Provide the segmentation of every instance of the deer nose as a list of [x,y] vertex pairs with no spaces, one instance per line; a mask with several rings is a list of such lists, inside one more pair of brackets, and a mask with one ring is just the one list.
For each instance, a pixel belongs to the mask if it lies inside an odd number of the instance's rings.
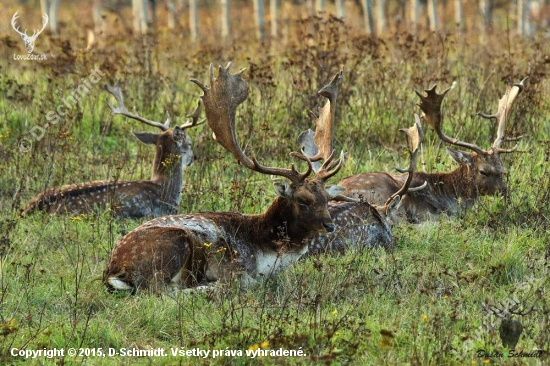
[[334,224],[332,223],[323,223],[323,225],[326,231],[329,232],[333,232],[335,228]]

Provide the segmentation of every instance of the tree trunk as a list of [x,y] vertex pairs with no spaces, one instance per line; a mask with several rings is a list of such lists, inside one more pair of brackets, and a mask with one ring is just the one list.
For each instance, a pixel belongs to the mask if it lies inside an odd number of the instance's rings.
[[316,13],[325,11],[325,1],[323,0],[317,0],[316,3]]
[[364,18],[367,35],[376,36],[376,33],[374,27],[373,11],[372,6],[372,0],[362,0],[362,4],[364,13]]
[[489,31],[491,27],[492,23],[493,6],[492,1],[493,0],[481,0],[479,4],[480,10],[483,20],[483,27],[485,32]]
[[49,15],[50,30],[53,37],[56,38],[58,35],[58,18],[59,0],[51,0],[50,2],[48,11]]
[[50,2],[49,0],[40,0],[40,5],[42,13],[48,15],[49,12]]
[[306,6],[307,16],[305,17],[312,17],[315,13],[315,6],[314,1],[316,0],[306,0]]
[[464,32],[463,13],[462,4],[462,0],[454,0],[454,16],[455,24],[459,32]]
[[270,0],[270,8],[271,28],[271,36],[275,39],[278,35],[278,6],[279,8],[278,0]]
[[264,17],[263,0],[255,0],[253,1],[256,26],[256,33],[257,37],[259,40],[263,40],[264,34]]
[[222,20],[221,18],[222,26],[222,37],[227,38],[229,35],[230,29],[229,8],[229,0],[221,0],[221,14]]
[[48,21],[52,38],[56,38],[58,35],[58,15],[57,17],[58,12],[59,0],[40,0],[40,4],[42,15],[48,15]]
[[167,5],[166,3],[168,16],[167,25],[169,29],[173,29],[176,27],[177,19],[176,5],[173,0],[167,0]]
[[345,16],[344,0],[336,0],[336,4],[335,2],[336,8],[336,13],[338,18],[343,19]]
[[189,0],[189,15],[190,33],[192,42],[196,42],[198,39],[198,35],[197,8],[197,1],[195,0]]
[[[151,23],[149,24],[156,24],[157,12],[157,1],[155,0],[149,0],[151,11]],[[145,4],[145,10],[147,14],[147,4]]]
[[430,30],[434,32],[438,30],[438,23],[437,10],[436,1],[434,0],[428,0],[428,14],[429,20]]
[[524,0],[518,0],[517,3],[517,32],[520,37],[524,37],[525,35],[525,26],[524,19],[525,7]]
[[146,34],[148,25],[147,18],[147,0],[132,0],[133,20],[133,27],[135,32],[137,33]]
[[376,34],[381,37],[386,31],[386,23],[385,4],[385,0],[377,0],[376,6],[377,18],[377,30]]
[[94,23],[94,32],[98,34],[102,34],[104,32],[105,28],[105,24],[101,11],[101,3],[99,0],[95,0],[93,4],[92,10],[92,14]]
[[418,30],[419,17],[420,13],[420,4],[419,0],[411,0],[410,3],[410,13],[411,33],[416,34]]
[[538,0],[537,2],[533,2],[530,0],[526,0],[526,11],[527,33],[529,37],[533,36],[535,32],[535,22],[536,18],[535,15],[538,11],[537,6],[540,6]]

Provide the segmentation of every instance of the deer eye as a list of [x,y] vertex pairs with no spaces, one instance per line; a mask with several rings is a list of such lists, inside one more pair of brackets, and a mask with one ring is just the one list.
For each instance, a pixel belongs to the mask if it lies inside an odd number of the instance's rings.
[[299,205],[304,206],[309,206],[310,203],[309,200],[302,198],[300,198],[297,200]]
[[487,176],[485,177],[489,176],[489,173],[488,172],[484,170],[481,170],[479,171],[483,176]]

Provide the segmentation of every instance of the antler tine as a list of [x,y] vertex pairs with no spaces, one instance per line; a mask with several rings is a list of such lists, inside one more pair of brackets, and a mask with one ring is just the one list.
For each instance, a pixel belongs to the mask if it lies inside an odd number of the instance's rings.
[[206,120],[206,118],[199,120],[200,115],[202,111],[203,103],[202,99],[198,99],[198,104],[195,110],[191,113],[185,116],[191,118],[191,120],[188,119],[185,123],[180,126],[181,129],[186,129],[188,128],[197,126],[204,123]]
[[334,160],[336,150],[333,150],[327,160],[323,164],[319,170],[317,171],[314,179],[325,182],[327,180],[331,177],[338,173],[344,163],[344,155],[343,150],[340,154],[339,158],[336,160]]
[[41,30],[37,32],[35,29],[33,36],[38,36],[44,30],[47,25],[49,18],[47,14],[44,14],[43,17],[43,26]]
[[483,118],[490,119],[495,118],[498,122],[497,136],[491,148],[492,151],[499,153],[506,153],[515,151],[517,149],[518,145],[510,149],[500,149],[500,145],[506,139],[504,138],[505,132],[505,124],[510,112],[513,103],[517,97],[525,88],[525,82],[528,78],[527,76],[518,83],[514,84],[508,86],[503,97],[499,99],[498,108],[497,112],[491,115],[480,112],[477,114]]
[[413,175],[417,165],[418,154],[424,134],[421,126],[420,117],[415,113],[415,123],[412,127],[405,129],[398,130],[405,133],[407,140],[410,159],[409,167],[406,169],[395,167],[399,172],[408,173],[407,179],[401,188],[387,199],[385,205],[388,206],[395,197],[404,195],[408,192],[417,191],[424,188],[427,184],[425,181],[421,186],[413,188],[409,188],[413,179]]
[[335,111],[335,104],[343,77],[343,69],[334,76],[332,80],[319,91],[318,94],[328,99],[324,107],[319,108],[319,116],[316,116],[312,111],[312,115],[315,120],[316,126],[314,140],[319,152],[310,159],[313,161],[318,161],[322,159],[327,160],[333,149],[333,123]]
[[111,110],[113,114],[120,114],[132,119],[134,119],[146,124],[159,128],[164,131],[169,130],[170,119],[168,118],[166,122],[162,124],[158,122],[148,120],[136,114],[130,113],[126,108],[124,104],[123,97],[122,93],[120,89],[120,80],[117,80],[114,86],[110,86],[105,83],[104,87],[108,92],[114,96],[118,104],[118,108],[115,108],[108,100],[107,103]]
[[419,106],[423,112],[423,116],[443,141],[451,144],[472,150],[480,154],[484,152],[481,148],[474,144],[461,141],[460,140],[451,138],[444,133],[441,128],[442,117],[441,108],[442,101],[447,93],[457,85],[455,81],[451,86],[440,94],[436,92],[437,85],[435,85],[430,89],[424,90],[427,94],[426,96],[422,95],[419,91],[415,90],[415,92],[421,100]]
[[19,17],[18,11],[16,11],[12,18],[11,24],[13,29],[19,34],[23,36],[24,35],[26,35],[26,29],[24,33],[20,31],[19,30],[20,26],[16,26],[16,21]]
[[204,93],[202,97],[205,109],[207,121],[214,134],[216,141],[222,145],[226,150],[234,155],[237,160],[250,169],[265,174],[270,174],[284,177],[296,184],[302,183],[312,171],[311,162],[304,155],[297,153],[293,153],[292,155],[308,162],[308,169],[306,173],[300,174],[293,165],[291,169],[265,167],[257,162],[256,159],[251,159],[244,154],[236,139],[235,120],[237,107],[248,98],[249,85],[240,77],[244,69],[235,74],[230,73],[231,62],[229,62],[226,67],[219,66],[218,71],[218,76],[215,77],[213,64],[210,64],[209,72],[210,76],[210,88],[195,79],[190,80],[201,88]]

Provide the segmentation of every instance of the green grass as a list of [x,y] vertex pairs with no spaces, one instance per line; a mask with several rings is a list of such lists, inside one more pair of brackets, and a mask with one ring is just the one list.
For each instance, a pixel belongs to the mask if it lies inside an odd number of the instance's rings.
[[[166,348],[243,351],[260,347],[304,351],[305,357],[277,358],[220,357],[213,360],[219,364],[408,364],[412,365],[483,364],[476,350],[503,351],[498,332],[499,319],[483,310],[486,303],[496,304],[516,298],[525,309],[535,303],[535,311],[519,318],[525,328],[517,349],[550,349],[548,298],[550,218],[549,198],[550,118],[547,43],[491,39],[491,47],[483,47],[473,39],[466,45],[450,35],[442,40],[429,34],[421,35],[422,44],[401,38],[367,42],[332,21],[319,23],[313,46],[293,39],[285,48],[272,44],[266,49],[246,40],[223,47],[206,42],[202,47],[176,47],[176,36],[164,33],[146,38],[147,47],[137,40],[112,37],[104,49],[61,51],[61,43],[50,44],[58,57],[42,64],[23,63],[7,59],[0,60],[0,250],[0,361],[5,364],[25,362],[9,353],[13,347],[31,350],[59,348]],[[396,130],[411,125],[418,100],[412,90],[459,82],[444,103],[446,133],[488,148],[494,138],[495,126],[475,116],[476,111],[494,111],[506,85],[501,80],[517,81],[529,74],[529,83],[510,119],[508,132],[526,135],[520,144],[521,153],[507,155],[509,197],[486,197],[461,217],[414,226],[403,224],[393,229],[397,247],[391,252],[376,250],[310,258],[244,292],[236,285],[220,286],[212,293],[109,295],[99,281],[115,241],[144,221],[114,220],[106,213],[84,217],[56,217],[38,214],[19,219],[19,208],[46,187],[90,180],[149,178],[154,151],[131,136],[130,131],[145,129],[134,122],[112,117],[105,103],[107,96],[100,85],[121,78],[127,106],[152,119],[163,120],[168,112],[180,124],[200,93],[187,79],[207,80],[207,64],[233,61],[236,69],[247,67],[244,77],[251,85],[249,100],[238,110],[238,138],[248,154],[271,166],[288,167],[298,133],[313,125],[307,112],[324,102],[315,92],[345,65],[345,78],[337,105],[336,146],[348,152],[347,164],[335,180],[363,171],[390,170],[396,165],[405,165],[402,136]],[[270,178],[247,170],[214,142],[206,126],[190,131],[197,162],[186,170],[181,212],[233,210],[248,213],[263,212],[275,196]],[[46,113],[54,108],[96,65],[109,74],[72,110],[26,153],[19,152],[18,143],[35,124],[44,126]],[[29,364],[181,364],[211,363],[213,359],[181,358],[66,357],[29,359]],[[455,168],[441,143],[427,127],[423,158],[427,171],[448,171]],[[491,358],[495,364],[542,364],[548,360]],[[15,52],[4,42],[0,47],[6,55]],[[119,45],[128,46],[129,52],[120,52]],[[152,52],[150,64],[143,55]]]

